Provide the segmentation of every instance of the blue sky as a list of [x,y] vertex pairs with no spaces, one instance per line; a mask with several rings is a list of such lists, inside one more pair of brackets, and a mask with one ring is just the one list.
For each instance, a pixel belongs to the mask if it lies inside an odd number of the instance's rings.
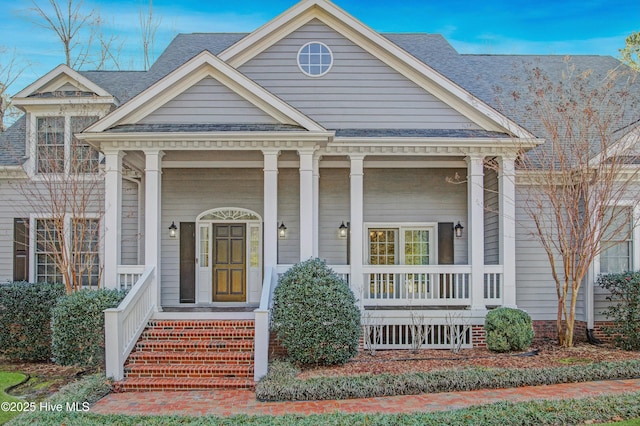
[[[515,54],[590,54],[618,56],[618,49],[623,47],[625,38],[630,32],[640,30],[640,0],[510,0],[488,1],[401,0],[397,1],[364,0],[334,0],[335,3],[375,30],[382,32],[422,32],[443,34],[460,53]],[[249,32],[257,28],[295,4],[295,0],[153,0],[154,13],[161,17],[161,26],[156,37],[156,54],[160,52],[177,33],[205,32]],[[21,79],[11,88],[10,93],[16,92],[64,61],[64,55],[59,43],[52,34],[34,25],[26,16],[32,0],[0,0],[0,47],[15,49],[20,60],[29,64]],[[136,56],[134,51],[139,49],[139,11],[148,6],[148,0],[84,0],[84,7],[99,9],[108,30],[116,31],[125,45],[121,57]],[[129,62],[123,67],[129,69],[140,68],[140,63]],[[37,0],[39,4],[46,4],[49,0]]]

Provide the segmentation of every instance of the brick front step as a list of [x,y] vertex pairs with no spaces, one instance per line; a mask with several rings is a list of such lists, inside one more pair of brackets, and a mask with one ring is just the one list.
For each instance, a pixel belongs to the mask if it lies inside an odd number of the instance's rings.
[[229,378],[131,378],[124,381],[114,383],[114,392],[137,391],[166,391],[197,390],[220,389],[253,389],[256,383],[251,379]]
[[164,364],[157,365],[151,364],[127,364],[125,367],[125,375],[129,378],[179,378],[183,377],[188,378],[248,378],[253,376],[253,366],[247,365],[227,365],[223,364],[203,365],[186,365]]
[[242,329],[236,329],[226,327],[222,328],[207,328],[203,329],[189,328],[149,328],[142,333],[141,340],[173,340],[177,339],[198,340],[210,340],[214,339],[231,340],[253,339],[254,335],[254,330]]
[[124,368],[125,380],[115,384],[116,391],[133,391],[219,389],[228,388],[252,389],[254,385],[253,379],[254,369],[254,322],[249,320],[215,321],[190,320],[184,321],[152,320],[148,325],[138,341]]
[[253,365],[253,352],[247,352],[180,352],[176,351],[160,352],[150,352],[138,351],[132,353],[128,360],[129,364],[209,364],[214,363],[219,364],[242,365]]
[[165,352],[169,351],[184,352],[194,351],[201,352],[225,352],[248,351],[253,353],[254,344],[253,340],[231,340],[227,341],[221,340],[139,340],[136,345],[135,351],[158,351]]

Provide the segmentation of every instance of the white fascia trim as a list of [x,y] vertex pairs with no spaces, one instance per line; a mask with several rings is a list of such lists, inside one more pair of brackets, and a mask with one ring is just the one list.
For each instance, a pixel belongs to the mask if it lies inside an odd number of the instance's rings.
[[121,142],[149,141],[168,142],[174,143],[177,150],[183,148],[180,144],[184,141],[234,141],[252,143],[258,144],[264,141],[299,142],[310,142],[325,143],[333,138],[334,132],[325,131],[323,132],[315,132],[293,131],[291,132],[181,132],[157,133],[152,132],[112,133],[108,132],[102,133],[84,133],[76,134],[76,139],[92,142],[100,142],[104,141]]
[[13,98],[25,98],[37,92],[43,87],[58,77],[63,74],[67,75],[70,79],[85,87],[90,91],[101,97],[112,97],[112,95],[102,88],[87,78],[83,76],[76,71],[65,65],[61,64],[39,79],[16,94]]
[[636,126],[634,129],[628,132],[606,150],[595,155],[589,162],[589,166],[596,167],[603,161],[621,154],[630,149],[631,149],[640,142],[640,126]]
[[22,166],[0,166],[0,179],[27,179],[30,178]]
[[503,129],[519,138],[535,138],[533,134],[502,114],[461,87],[376,32],[334,4],[324,0],[303,1],[282,14],[219,54],[220,59],[237,68],[312,19],[317,18],[414,82],[454,107],[461,113],[473,121],[479,122],[486,130],[496,130]]
[[117,104],[116,99],[112,96],[108,96],[106,97],[75,97],[67,98],[69,97],[61,98],[14,98],[11,102],[17,107],[44,106],[71,105],[80,105],[103,104]]
[[216,79],[246,99],[254,105],[272,116],[281,123],[299,125],[311,131],[326,131],[323,127],[302,113],[263,88],[209,52],[205,50],[162,79],[157,82],[106,117],[87,128],[85,132],[101,132],[115,125],[126,121],[128,125],[142,118],[205,77],[210,76]]
[[373,146],[377,147],[382,146],[391,146],[401,148],[405,147],[426,146],[462,146],[466,147],[471,145],[475,146],[498,147],[498,146],[517,150],[534,148],[544,143],[544,139],[529,138],[525,139],[501,138],[452,138],[430,137],[380,137],[356,138],[336,137],[330,145],[333,146]]

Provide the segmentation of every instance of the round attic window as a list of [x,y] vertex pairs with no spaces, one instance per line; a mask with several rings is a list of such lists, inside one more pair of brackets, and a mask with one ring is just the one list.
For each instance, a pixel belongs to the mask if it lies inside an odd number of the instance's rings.
[[324,43],[318,42],[310,42],[301,47],[298,53],[298,63],[299,67],[304,74],[313,77],[319,77],[324,75],[329,72],[333,64],[333,56],[331,50]]

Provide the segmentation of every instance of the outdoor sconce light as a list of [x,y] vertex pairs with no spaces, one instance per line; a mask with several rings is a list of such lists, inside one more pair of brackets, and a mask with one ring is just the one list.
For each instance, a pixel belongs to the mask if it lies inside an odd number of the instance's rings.
[[348,225],[345,225],[344,220],[339,227],[339,237],[342,238],[346,238],[348,235],[348,229],[349,229]]
[[178,229],[173,220],[172,223],[169,227],[169,237],[172,238],[176,238],[176,234]]
[[464,228],[460,223],[459,221],[456,226],[455,224],[454,230],[456,239],[457,238],[461,238],[462,236],[462,232]]
[[278,228],[278,232],[279,238],[284,239],[286,236],[286,232],[287,228],[283,222],[282,222]]

